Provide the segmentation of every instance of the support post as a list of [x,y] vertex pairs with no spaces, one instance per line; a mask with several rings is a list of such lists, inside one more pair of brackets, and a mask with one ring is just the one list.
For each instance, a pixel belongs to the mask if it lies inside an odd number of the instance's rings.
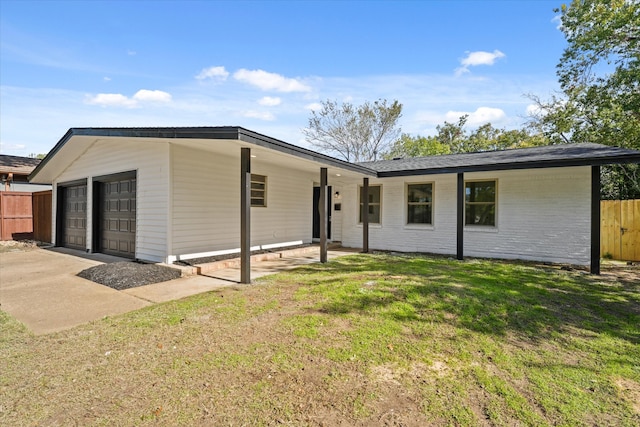
[[327,191],[328,190],[327,183],[328,185],[327,168],[320,168],[320,192],[319,196],[320,200],[318,205],[320,210],[319,214],[320,224],[320,263],[327,263],[327,240],[328,218]]
[[363,248],[362,253],[369,253],[369,178],[364,177],[363,180],[363,185],[361,195],[363,207],[361,213],[362,217],[363,237]]
[[591,250],[590,273],[596,275],[600,275],[600,257],[601,223],[600,192],[601,188],[600,175],[600,166],[592,166],[591,173]]
[[241,251],[240,258],[241,263],[240,274],[240,282],[248,285],[251,281],[250,253],[251,249],[250,229],[251,195],[251,171],[250,148],[241,148],[241,187],[240,220],[241,226],[240,235],[241,239],[240,246]]
[[464,260],[464,216],[465,196],[464,173],[458,173],[457,176],[457,247],[456,256],[457,260]]

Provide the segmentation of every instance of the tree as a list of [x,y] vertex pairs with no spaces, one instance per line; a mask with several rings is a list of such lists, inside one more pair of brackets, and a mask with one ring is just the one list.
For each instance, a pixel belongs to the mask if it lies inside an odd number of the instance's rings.
[[[562,92],[545,101],[535,96],[530,96],[538,108],[538,113],[532,116],[530,126],[544,133],[554,143],[589,142],[640,149],[640,2],[633,0],[575,0],[556,11],[561,13],[561,28],[565,35],[568,44],[557,66],[557,73]],[[639,171],[637,165],[627,165],[603,170],[603,197],[640,197]],[[616,188],[617,195],[609,192]]]
[[302,130],[306,140],[318,150],[341,158],[347,161],[358,162],[377,160],[398,137],[401,131],[397,124],[402,112],[402,105],[396,100],[389,104],[386,100],[378,100],[372,103],[366,102],[358,107],[347,102],[340,104],[336,101],[327,100],[321,102],[322,108],[318,111],[313,110],[307,128]]
[[452,123],[446,122],[442,125],[435,126],[438,133],[436,137],[441,143],[449,147],[451,153],[457,153],[468,152],[466,131],[464,128],[468,119],[468,115],[464,115],[459,118],[458,123]]
[[403,134],[400,139],[393,144],[389,152],[385,153],[384,158],[389,159],[400,157],[416,157],[436,155],[500,150],[548,145],[548,139],[540,133],[531,133],[524,129],[514,130],[507,130],[494,127],[491,123],[487,123],[470,132],[466,129],[467,115],[462,115],[456,123],[444,122],[444,124],[436,126],[437,135],[425,137]]
[[412,136],[404,132],[399,139],[393,143],[389,152],[386,153],[382,156],[386,159],[420,157],[445,154],[450,154],[450,149],[448,145],[443,144],[435,137]]

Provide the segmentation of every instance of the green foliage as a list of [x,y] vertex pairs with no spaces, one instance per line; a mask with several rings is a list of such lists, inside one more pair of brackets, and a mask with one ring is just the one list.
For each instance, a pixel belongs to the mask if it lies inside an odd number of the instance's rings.
[[462,115],[456,123],[446,122],[436,127],[437,135],[427,137],[404,134],[394,143],[389,151],[383,155],[385,159],[391,159],[399,157],[416,157],[486,151],[491,151],[547,145],[549,140],[541,133],[530,133],[527,129],[509,130],[494,127],[491,123],[487,123],[472,131],[466,129],[468,115]]
[[413,157],[420,157],[436,155],[450,154],[450,147],[442,143],[435,137],[413,136],[409,134],[403,133],[399,139],[393,143],[390,150],[382,156],[386,159]]
[[355,106],[347,102],[340,104],[336,101],[327,100],[321,102],[322,107],[320,111],[313,111],[309,119],[308,126],[303,132],[308,142],[312,144],[316,149],[339,157],[347,161],[358,162],[376,160],[387,150],[392,142],[396,140],[401,131],[397,124],[402,112],[402,105],[396,100],[389,104],[386,100],[378,100],[372,103],[368,101],[361,105]]
[[[529,126],[543,133],[554,143],[589,142],[636,149],[640,148],[640,3],[632,0],[574,0],[568,5],[564,5],[560,8],[562,28],[568,44],[557,66],[557,72],[562,92],[548,100],[543,100],[536,96],[529,95],[538,108],[538,113],[532,116]],[[604,198],[640,198],[640,173],[636,164],[605,169],[602,177]]]

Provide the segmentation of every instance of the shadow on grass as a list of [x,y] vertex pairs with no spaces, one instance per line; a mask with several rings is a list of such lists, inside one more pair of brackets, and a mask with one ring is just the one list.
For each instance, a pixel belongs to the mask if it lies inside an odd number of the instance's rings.
[[311,292],[322,292],[321,311],[331,314],[362,313],[376,312],[399,321],[417,321],[442,322],[485,334],[502,335],[512,332],[534,341],[561,336],[566,331],[578,329],[620,338],[635,344],[640,343],[640,285],[620,283],[607,283],[581,273],[553,271],[521,263],[496,262],[481,260],[456,261],[442,257],[422,256],[356,255],[335,260],[329,264],[308,266],[297,271],[301,274],[312,274],[309,281]]

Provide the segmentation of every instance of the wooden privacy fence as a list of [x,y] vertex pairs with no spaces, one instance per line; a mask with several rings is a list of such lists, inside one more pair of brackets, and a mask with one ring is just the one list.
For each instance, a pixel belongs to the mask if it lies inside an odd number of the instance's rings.
[[640,200],[606,200],[601,202],[601,256],[605,257],[612,256],[610,257],[617,260],[634,261],[640,261]]
[[32,205],[33,213],[33,239],[42,242],[50,242],[52,237],[52,190],[44,191],[33,193]]
[[52,192],[50,190],[36,193],[22,192],[0,192],[0,240],[10,240],[31,239],[48,242],[51,240],[51,206]]

